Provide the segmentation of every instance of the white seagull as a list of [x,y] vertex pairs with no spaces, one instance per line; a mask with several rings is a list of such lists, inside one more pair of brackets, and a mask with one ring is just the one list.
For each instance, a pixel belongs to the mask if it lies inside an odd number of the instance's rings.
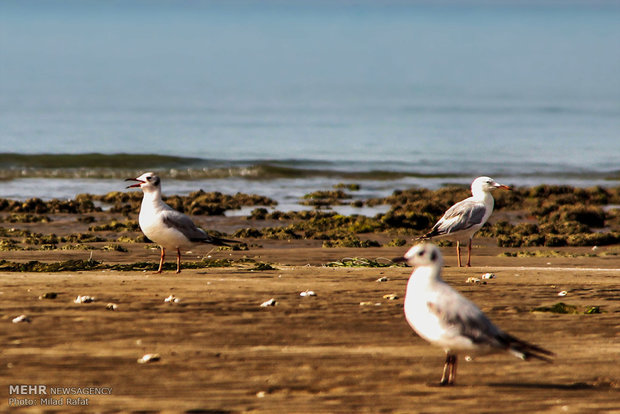
[[473,355],[483,355],[502,351],[506,351],[523,360],[535,358],[548,362],[552,362],[553,353],[540,347],[518,339],[504,332],[493,324],[478,307],[451,287],[441,278],[442,256],[438,247],[430,243],[423,243],[413,247],[402,257],[394,260],[405,261],[415,268],[408,281],[404,303],[404,312],[407,321],[417,334],[432,344],[443,348],[447,355],[440,385],[453,385],[456,377],[457,358],[458,354]]
[[137,181],[137,183],[128,186],[127,188],[140,187],[144,193],[139,215],[139,225],[146,237],[159,245],[161,249],[161,254],[159,266],[157,273],[161,273],[166,249],[176,249],[177,255],[177,268],[176,273],[180,273],[181,254],[180,249],[189,247],[196,242],[208,243],[218,246],[225,245],[229,242],[237,243],[236,241],[223,239],[211,236],[195,225],[189,217],[164,203],[161,197],[161,180],[157,175],[151,172],[147,172],[136,178],[129,178],[124,181]]
[[471,267],[471,252],[473,235],[487,222],[493,211],[494,203],[494,199],[491,192],[499,188],[510,190],[511,188],[505,185],[499,184],[489,177],[482,176],[477,178],[472,182],[471,187],[472,196],[455,204],[447,210],[441,218],[433,227],[429,232],[417,239],[446,238],[455,239],[457,242],[457,266],[461,268],[460,242],[468,242],[468,256],[467,267]]

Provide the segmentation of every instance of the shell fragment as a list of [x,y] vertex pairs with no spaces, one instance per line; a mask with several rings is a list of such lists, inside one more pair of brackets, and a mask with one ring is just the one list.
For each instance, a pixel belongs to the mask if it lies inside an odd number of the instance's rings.
[[146,354],[137,360],[138,363],[143,364],[155,362],[159,361],[161,358],[159,354],[155,353],[151,354]]
[[23,323],[27,322],[30,323],[31,321],[31,320],[27,315],[23,314],[12,319],[12,323]]
[[275,306],[277,303],[277,301],[273,298],[270,299],[264,302],[259,306],[261,307],[266,307]]
[[176,303],[180,302],[180,299],[171,294],[171,295],[164,299],[164,302],[169,303]]
[[75,298],[74,303],[78,304],[85,303],[90,303],[95,301],[95,298],[90,296],[85,295],[83,296],[78,295],[76,299]]

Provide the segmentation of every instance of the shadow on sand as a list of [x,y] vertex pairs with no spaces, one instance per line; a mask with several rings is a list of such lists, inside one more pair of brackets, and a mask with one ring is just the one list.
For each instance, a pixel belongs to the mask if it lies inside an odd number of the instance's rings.
[[607,383],[595,384],[590,384],[583,382],[578,382],[570,384],[544,383],[522,383],[502,382],[500,383],[490,383],[489,386],[494,387],[511,387],[523,389],[536,389],[559,390],[609,390],[614,388],[611,384]]

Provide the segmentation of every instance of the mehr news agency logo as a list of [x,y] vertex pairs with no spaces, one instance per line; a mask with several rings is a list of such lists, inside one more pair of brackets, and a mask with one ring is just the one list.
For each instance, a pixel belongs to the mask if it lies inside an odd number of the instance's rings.
[[34,406],[38,405],[43,406],[89,406],[89,401],[91,396],[100,395],[111,395],[112,391],[112,387],[95,387],[91,386],[81,387],[50,387],[46,385],[36,384],[38,385],[9,385],[9,396],[8,403],[9,407]]

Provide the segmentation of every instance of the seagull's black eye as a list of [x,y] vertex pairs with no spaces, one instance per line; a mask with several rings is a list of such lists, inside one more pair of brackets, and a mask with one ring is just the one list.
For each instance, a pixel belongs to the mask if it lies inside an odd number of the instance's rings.
[[423,256],[425,252],[424,251],[420,251],[416,254],[418,254],[418,256]]
[[430,256],[431,261],[434,261],[432,262],[436,261],[437,257],[437,255],[435,251],[434,250],[431,254],[431,258]]
[[153,178],[150,176],[148,176],[146,177],[147,181],[149,181]]

